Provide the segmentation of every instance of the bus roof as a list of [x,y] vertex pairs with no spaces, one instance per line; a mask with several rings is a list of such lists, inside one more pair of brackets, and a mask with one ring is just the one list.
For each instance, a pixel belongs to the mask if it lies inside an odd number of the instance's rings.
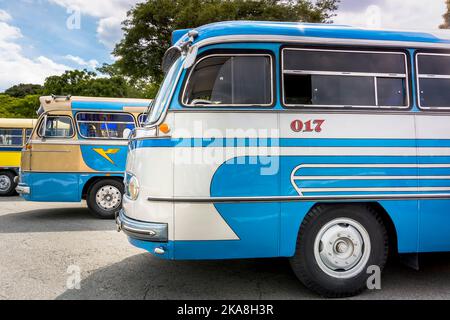
[[[372,29],[367,29],[341,25],[286,22],[248,21],[226,21],[209,24],[196,28],[198,35],[195,39],[194,44],[203,43],[203,45],[218,42],[301,42],[306,43],[351,45],[352,44],[417,48],[438,48],[440,47],[450,49],[450,31],[425,32],[417,31],[403,31]],[[176,44],[188,40],[187,32],[184,36],[180,37]]]
[[0,128],[33,128],[36,123],[37,119],[24,119],[4,118],[0,118]]
[[38,112],[40,114],[44,112],[55,111],[89,110],[92,111],[115,111],[138,112],[144,112],[150,104],[152,100],[148,99],[113,98],[87,97],[73,97],[69,96],[65,97],[47,96],[40,97],[41,106]]

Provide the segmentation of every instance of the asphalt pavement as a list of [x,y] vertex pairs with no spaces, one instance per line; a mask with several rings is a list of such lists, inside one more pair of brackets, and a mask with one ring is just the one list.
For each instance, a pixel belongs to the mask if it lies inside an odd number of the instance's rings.
[[[125,235],[115,231],[114,221],[98,220],[90,215],[85,204],[31,203],[23,201],[18,197],[0,198],[0,299],[210,299],[315,299],[320,298],[307,290],[295,277],[286,259],[262,259],[207,261],[169,261],[161,260],[129,244]],[[355,299],[450,299],[450,254],[429,254],[420,256],[421,268],[418,272],[405,266],[396,259],[392,259],[383,273],[381,290],[366,291]]]

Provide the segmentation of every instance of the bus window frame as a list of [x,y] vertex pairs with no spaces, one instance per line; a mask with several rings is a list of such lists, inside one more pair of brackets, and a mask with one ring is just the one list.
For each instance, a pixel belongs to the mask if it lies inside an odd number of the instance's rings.
[[0,130],[20,130],[22,131],[22,135],[21,138],[22,144],[18,145],[19,144],[8,145],[0,143],[0,148],[13,148],[22,147],[24,146],[24,142],[23,144],[25,137],[24,138],[25,128],[21,127],[14,128],[8,127],[9,128],[1,127],[0,126]]
[[[414,95],[412,91],[413,86],[412,81],[412,69],[410,61],[410,55],[408,51],[403,49],[389,47],[385,48],[359,47],[355,49],[351,47],[311,46],[284,45],[280,47],[280,63],[279,67],[280,73],[280,102],[283,109],[292,110],[305,110],[312,111],[335,110],[348,110],[383,111],[389,110],[398,111],[407,111],[412,109],[413,103],[412,103]],[[403,55],[405,62],[405,74],[374,73],[364,72],[366,73],[346,72],[337,72],[317,71],[312,73],[319,75],[329,75],[332,73],[337,76],[341,75],[348,76],[369,76],[375,79],[382,78],[405,79],[406,99],[407,104],[404,106],[380,106],[376,105],[372,106],[340,105],[316,105],[294,104],[286,104],[285,100],[284,83],[284,50],[313,51],[346,52],[355,53],[397,54]],[[306,72],[303,74],[312,74]],[[374,93],[377,95],[377,89]],[[376,96],[376,101],[378,100],[378,96]],[[376,86],[377,81],[374,81]]]
[[[69,115],[65,114],[50,114],[46,113],[41,116],[41,118],[38,122],[34,130],[36,130],[36,133],[39,138],[44,139],[73,139],[75,136],[75,125],[73,117]],[[43,136],[41,135],[42,123],[43,125],[45,119],[48,119],[48,117],[67,117],[70,119],[72,127],[72,136],[62,137],[51,137]],[[30,137],[30,140],[32,140],[33,135],[33,131]]]
[[[86,137],[81,134],[81,131],[79,126],[78,115],[81,114],[98,114],[103,115],[112,114],[116,114],[128,115],[132,117],[135,128],[139,127],[138,126],[136,117],[131,113],[127,112],[116,112],[110,111],[106,112],[92,111],[77,111],[74,116],[74,120],[76,124],[76,129],[78,134],[80,138],[88,140],[106,140],[125,141],[129,139],[127,138],[122,138],[100,137]],[[93,121],[81,121],[81,123],[84,123],[91,122]],[[130,123],[128,122],[110,122],[113,123]],[[105,122],[101,122],[99,123],[103,123]]]
[[[181,85],[182,90],[179,90],[178,102],[183,108],[204,110],[219,109],[228,109],[232,108],[247,109],[257,108],[266,109],[270,109],[274,108],[277,102],[276,75],[276,59],[274,54],[272,51],[265,49],[250,49],[246,50],[240,49],[213,49],[211,50],[207,50],[200,55],[192,66],[188,70],[185,75]],[[267,56],[270,60],[270,77],[271,99],[271,104],[208,104],[190,105],[183,102],[187,87],[194,71],[196,67],[201,61],[214,56],[223,56],[227,57],[234,56]]]
[[[447,50],[416,50],[414,56],[415,69],[416,91],[417,107],[422,111],[433,112],[437,112],[450,111],[450,102],[448,107],[421,106],[420,81],[419,65],[418,56],[421,55],[444,56],[450,57],[450,52]],[[430,74],[424,74],[422,78],[435,79],[450,79],[450,74],[446,77],[441,76],[435,77],[430,76]]]

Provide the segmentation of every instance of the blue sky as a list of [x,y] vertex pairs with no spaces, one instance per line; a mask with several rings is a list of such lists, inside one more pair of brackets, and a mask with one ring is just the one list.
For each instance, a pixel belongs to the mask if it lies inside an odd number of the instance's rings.
[[[122,37],[121,22],[126,18],[126,12],[140,0],[0,0],[0,92],[16,83],[42,83],[48,76],[61,73],[68,69],[83,68],[92,69],[105,62],[110,63],[114,60],[111,54],[114,44]],[[436,29],[442,21],[441,17],[445,10],[445,0],[342,0],[335,23],[375,28],[416,29]]]

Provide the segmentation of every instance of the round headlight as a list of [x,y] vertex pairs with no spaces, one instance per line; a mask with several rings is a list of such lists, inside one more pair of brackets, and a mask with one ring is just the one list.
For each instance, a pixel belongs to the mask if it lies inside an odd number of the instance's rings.
[[132,200],[136,200],[138,198],[139,192],[139,184],[138,179],[134,176],[132,176],[129,182],[128,186],[128,190],[129,196]]

